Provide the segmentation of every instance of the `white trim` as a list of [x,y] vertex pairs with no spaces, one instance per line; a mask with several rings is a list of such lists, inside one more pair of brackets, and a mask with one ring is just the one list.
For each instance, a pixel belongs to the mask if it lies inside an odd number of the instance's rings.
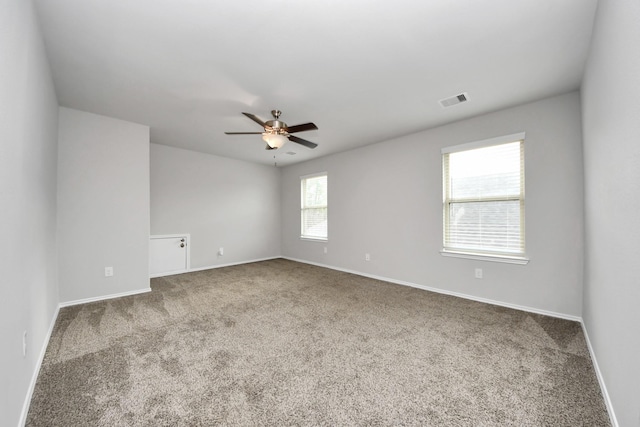
[[328,238],[316,237],[300,236],[300,240],[304,241],[321,242],[327,242],[328,240]]
[[508,303],[498,301],[445,290],[375,275],[365,273],[353,270],[341,268],[319,263],[283,256],[282,258],[297,262],[308,264],[343,272],[359,275],[365,277],[420,289],[433,292],[462,298],[475,301],[518,310],[567,320],[579,322],[581,325],[594,368],[608,413],[612,427],[619,427],[608,391],[593,348],[582,317],[539,309],[531,307]]
[[590,341],[586,326],[583,318],[580,321],[584,335],[594,368],[608,413],[612,427],[618,427],[619,425],[616,418],[611,399],[607,390],[603,376],[598,364],[595,353]]
[[147,288],[131,291],[123,292],[121,293],[95,297],[64,302],[59,303],[60,308],[82,304],[101,301],[111,299],[129,296],[150,292],[151,288]]
[[321,172],[319,172],[305,175],[299,176],[300,180],[316,177],[321,176],[328,176],[328,172],[324,171]]
[[175,234],[171,234],[155,235],[150,235],[149,238],[151,239],[158,238],[175,238],[187,236],[190,237],[190,234],[188,233],[179,233]]
[[[23,405],[18,426],[25,426],[30,405],[40,371],[49,343],[54,328],[61,308],[87,303],[140,294],[150,292],[152,288],[147,288],[138,290],[103,296],[65,302],[60,302],[56,308],[52,318],[35,367],[32,376]],[[280,256],[277,256],[249,261],[233,263],[222,265],[192,269],[189,272],[211,269],[248,263],[257,262],[281,258]]]
[[60,306],[58,305],[55,310],[53,315],[38,358],[31,379],[23,405],[22,412],[20,417],[19,426],[24,426],[26,423],[27,417],[36,383],[38,378],[42,363],[44,359],[52,333],[58,317]]
[[341,268],[294,258],[283,256],[282,258],[293,261],[358,275],[397,284],[416,288],[437,293],[453,296],[475,301],[514,309],[577,322],[581,324],[583,332],[603,397],[612,426],[613,427],[619,427],[611,399],[605,384],[604,378],[598,364],[595,353],[590,341],[586,326],[582,317],[544,310],[531,307],[497,301],[473,296],[456,292],[449,291],[413,283],[365,273],[353,270]]
[[522,265],[526,265],[530,261],[529,258],[517,256],[498,255],[474,253],[453,251],[451,250],[442,249],[440,253],[442,256],[475,260],[495,262]]
[[[326,241],[328,238],[329,224],[328,219],[328,188],[329,186],[328,173],[326,171],[302,176],[299,177],[300,186],[300,239],[320,240],[324,239]],[[326,232],[326,236],[308,236],[304,234],[305,230],[304,214],[306,210],[315,209],[319,209],[319,207],[305,207],[305,180],[317,177],[325,177],[326,184],[327,198],[324,208],[326,211],[326,221],[327,225]]]
[[174,275],[187,273],[194,270],[187,269],[183,269],[181,270],[177,270],[166,272],[158,273],[154,274],[150,274],[149,278],[156,278]]
[[[578,321],[581,325],[585,339],[608,413],[612,427],[619,427],[610,397],[584,322],[581,317],[559,313],[523,306],[491,300],[416,284],[375,275],[371,275],[353,270],[345,269],[285,256],[277,256],[247,261],[193,269],[188,272],[192,272],[263,261],[281,258],[293,261],[358,275],[397,284],[416,288],[441,294],[449,295],[471,300],[514,309],[574,321]],[[150,288],[136,291],[62,303],[58,305],[53,315],[34,370],[23,406],[20,418],[19,426],[25,425],[28,412],[35,387],[51,336],[56,323],[60,308],[85,303],[149,292]]]
[[525,132],[521,132],[517,133],[483,140],[460,144],[452,146],[446,147],[441,148],[441,154],[453,153],[463,151],[486,147],[494,145],[497,145],[521,141],[525,140]]
[[232,266],[252,263],[265,261],[277,259],[282,258],[281,256],[275,256],[273,257],[269,257],[263,258],[244,261],[235,262],[231,263],[216,265],[201,267],[193,268],[186,272],[180,273],[175,274],[182,274],[219,268]]
[[411,287],[442,294],[458,297],[465,299],[518,310],[577,322],[581,322],[581,317],[567,314],[549,311],[532,307],[498,301],[490,299],[478,297],[470,295],[417,284],[410,282],[403,281],[381,276],[373,275],[353,270],[336,267],[294,258],[282,256],[282,258],[294,261],[318,266],[374,279]]

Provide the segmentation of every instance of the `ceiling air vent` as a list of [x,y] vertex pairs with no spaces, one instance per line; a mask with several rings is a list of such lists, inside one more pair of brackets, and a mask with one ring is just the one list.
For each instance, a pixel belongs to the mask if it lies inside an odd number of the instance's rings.
[[439,101],[442,106],[446,108],[460,103],[468,101],[468,97],[467,93],[462,93],[460,94],[449,98],[443,99]]

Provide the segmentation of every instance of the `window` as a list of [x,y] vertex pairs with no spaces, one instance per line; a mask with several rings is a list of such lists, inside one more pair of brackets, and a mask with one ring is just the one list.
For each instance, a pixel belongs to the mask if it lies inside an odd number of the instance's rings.
[[444,239],[443,255],[477,257],[508,262],[525,263],[524,221],[525,217],[524,180],[524,133],[446,148],[442,150],[443,172],[443,199]]
[[301,177],[301,238],[321,240],[327,240],[328,236],[328,215],[327,180],[327,173]]

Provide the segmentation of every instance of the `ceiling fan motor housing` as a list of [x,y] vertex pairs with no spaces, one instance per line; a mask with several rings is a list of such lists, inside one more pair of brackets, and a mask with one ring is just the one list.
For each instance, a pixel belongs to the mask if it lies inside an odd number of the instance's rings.
[[282,134],[286,134],[287,124],[284,122],[277,120],[270,120],[265,122],[265,130],[270,131],[275,131],[272,133]]

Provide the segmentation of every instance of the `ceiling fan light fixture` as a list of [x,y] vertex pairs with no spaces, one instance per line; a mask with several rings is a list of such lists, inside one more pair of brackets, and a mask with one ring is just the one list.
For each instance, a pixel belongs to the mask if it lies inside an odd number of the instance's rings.
[[263,140],[273,149],[277,149],[283,146],[288,140],[287,136],[281,134],[267,133],[263,133]]

